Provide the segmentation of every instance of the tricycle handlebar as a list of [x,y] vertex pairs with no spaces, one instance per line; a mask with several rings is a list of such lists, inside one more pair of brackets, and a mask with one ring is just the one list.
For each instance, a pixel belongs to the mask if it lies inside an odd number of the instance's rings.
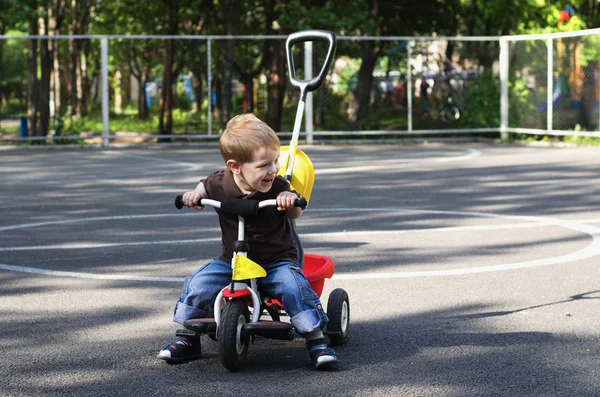
[[[219,209],[221,213],[232,215],[237,215],[245,217],[257,216],[258,209],[270,206],[276,206],[277,202],[276,199],[271,199],[259,201],[244,199],[229,198],[221,202],[215,200],[203,198],[199,200],[197,205],[202,206],[211,206]],[[295,200],[294,207],[305,209],[307,205],[307,201],[303,196]],[[175,205],[177,209],[182,209],[184,206],[182,195],[178,195],[175,200]]]

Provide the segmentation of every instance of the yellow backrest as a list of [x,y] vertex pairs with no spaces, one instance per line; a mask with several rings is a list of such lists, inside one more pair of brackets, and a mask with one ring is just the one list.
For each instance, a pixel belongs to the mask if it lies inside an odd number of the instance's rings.
[[[306,154],[299,149],[297,149],[292,173],[291,188],[302,195],[309,203],[314,183],[314,167],[311,161]],[[287,168],[289,153],[289,146],[282,146],[279,162],[281,167],[278,175],[284,176]]]

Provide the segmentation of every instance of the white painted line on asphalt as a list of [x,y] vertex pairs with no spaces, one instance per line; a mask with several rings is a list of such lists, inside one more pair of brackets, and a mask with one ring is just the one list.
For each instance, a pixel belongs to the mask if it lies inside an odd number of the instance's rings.
[[[399,230],[373,230],[351,231],[328,232],[312,233],[302,233],[302,238],[320,237],[329,236],[346,236],[375,235],[396,234],[419,233],[446,232],[495,230],[528,228],[544,226],[551,226],[551,223],[541,222],[534,223],[520,223],[495,225],[473,226],[447,227],[415,229]],[[77,243],[53,245],[35,246],[0,247],[0,252],[48,250],[88,249],[127,246],[162,245],[183,244],[197,244],[222,241],[220,237],[218,238],[192,239],[180,240],[152,241],[113,243]]]
[[152,245],[165,245],[188,244],[194,244],[210,242],[220,242],[222,238],[195,239],[162,241],[146,241],[138,242],[116,243],[82,243],[66,244],[42,246],[34,246],[10,247],[0,248],[0,252],[30,251],[49,250],[59,250],[82,249],[108,248],[121,247],[143,246]]
[[127,152],[117,151],[104,151],[103,154],[110,155],[140,159],[147,160],[153,162],[161,162],[179,165],[185,166],[189,168],[189,170],[193,170],[200,169],[205,167],[205,165],[201,164],[181,162],[181,161],[163,158],[162,157],[138,155]]
[[469,151],[469,154],[462,156],[453,157],[437,159],[436,161],[441,162],[448,162],[459,161],[470,160],[470,159],[478,156],[482,153],[478,150],[468,148],[470,149],[466,149]]
[[[490,213],[404,209],[378,209],[374,208],[356,209],[337,208],[320,211],[341,212],[358,212],[362,211],[379,212],[395,212],[441,214],[457,216],[470,216],[492,218],[500,218],[523,221],[528,221],[530,224],[516,223],[513,227],[530,227],[534,225],[558,226],[589,235],[592,239],[591,243],[586,247],[573,253],[557,257],[553,257],[537,260],[499,265],[456,269],[415,272],[395,272],[379,273],[375,272],[338,274],[333,276],[334,280],[377,279],[448,276],[472,274],[529,268],[571,262],[589,258],[600,254],[600,228],[574,221],[531,216],[514,216]],[[58,271],[0,264],[0,269],[38,274],[72,277],[111,280],[149,281],[182,281],[184,278],[168,277],[150,277],[111,275]],[[175,216],[170,214],[150,214],[127,217],[114,217],[120,219],[137,219],[147,217],[154,217]],[[429,231],[449,231],[468,230],[470,227],[456,227],[454,228],[439,228],[429,229]],[[511,225],[489,225],[490,231],[497,227],[505,228]],[[103,217],[101,218],[87,218],[97,220],[109,220],[113,217]],[[312,235],[331,235],[331,233],[316,233]],[[422,229],[395,232],[416,232]],[[332,232],[340,234],[348,234],[348,232]],[[45,221],[44,226],[52,223]],[[3,230],[12,230],[8,227]]]
[[16,266],[4,264],[0,264],[0,269],[4,270],[34,274],[54,276],[88,279],[106,280],[125,281],[136,281],[159,282],[182,282],[185,278],[177,277],[158,277],[132,276],[108,274],[107,275],[90,273],[61,271],[28,267]]
[[600,218],[595,218],[597,219],[590,219],[578,220],[575,222],[589,224],[596,223],[600,223]]
[[[101,178],[102,182],[106,182],[110,180],[141,177],[158,177],[170,174],[201,170],[207,166],[204,164],[197,164],[187,163],[175,160],[133,154],[114,151],[101,152],[105,155],[119,156],[147,160],[153,162],[163,162],[163,163],[179,165],[186,167],[185,169],[178,169],[168,170],[162,169],[158,171],[154,170],[150,171],[133,173],[128,174],[122,173],[109,176],[101,176],[89,174],[69,177],[67,182],[84,182],[92,180],[97,181]],[[6,182],[6,184],[11,186],[30,182],[43,183],[65,183],[65,178],[31,177],[20,177],[12,181]]]
[[[30,228],[57,225],[100,221],[123,220],[127,220],[148,218],[173,217],[199,215],[198,213],[183,213],[179,214],[150,214],[134,215],[116,216],[94,217],[55,221],[50,221],[13,225],[0,227],[0,232],[10,230]],[[205,215],[208,213],[203,213],[201,214]]]
[[[381,279],[447,276],[473,274],[538,267],[571,262],[577,261],[589,258],[600,254],[600,228],[583,224],[579,222],[554,219],[541,217],[525,216],[504,216],[497,214],[491,214],[467,212],[462,214],[466,214],[472,215],[477,214],[488,217],[499,217],[525,220],[526,219],[532,220],[537,219],[543,224],[548,225],[555,225],[586,234],[592,238],[592,242],[586,247],[577,251],[563,256],[553,257],[530,261],[505,264],[488,266],[455,269],[414,272],[361,273],[334,275],[331,279],[342,280]],[[450,211],[423,211],[429,213],[435,213],[460,214],[460,212]]]
[[339,174],[351,172],[359,172],[381,170],[388,170],[392,167],[397,170],[401,166],[412,165],[423,162],[432,161],[441,162],[464,161],[481,155],[481,151],[474,149],[467,149],[469,154],[460,156],[450,157],[445,157],[425,158],[412,161],[393,160],[381,161],[377,161],[377,164],[373,165],[346,167],[326,168],[328,169],[315,170],[315,175],[324,175]]

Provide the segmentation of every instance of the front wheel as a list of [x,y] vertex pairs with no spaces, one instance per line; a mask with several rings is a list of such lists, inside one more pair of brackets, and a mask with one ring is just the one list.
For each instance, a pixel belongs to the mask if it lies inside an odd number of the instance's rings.
[[331,344],[336,345],[342,345],[347,342],[350,322],[350,308],[348,295],[345,290],[338,288],[333,290],[328,299],[327,310],[327,315],[329,319],[327,326],[327,331]]
[[249,336],[244,333],[243,328],[249,321],[249,310],[246,302],[238,299],[231,299],[225,306],[222,313],[220,323],[218,329],[219,355],[223,366],[230,371],[237,371],[241,369],[248,353],[249,343]]

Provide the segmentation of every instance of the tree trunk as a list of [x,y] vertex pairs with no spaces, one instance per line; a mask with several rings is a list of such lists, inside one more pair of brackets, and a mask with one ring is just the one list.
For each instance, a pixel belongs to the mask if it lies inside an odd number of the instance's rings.
[[53,84],[52,84],[54,100],[54,117],[60,117],[62,104],[61,99],[61,88],[60,75],[59,52],[59,40],[53,40]]
[[221,111],[221,128],[224,129],[230,117],[231,112],[232,92],[233,64],[233,60],[235,49],[235,40],[225,40],[224,43],[225,50],[224,51],[224,65],[221,101],[222,106]]
[[[232,39],[224,41],[224,62],[223,93],[221,115],[221,125],[223,129],[231,117],[232,85],[236,40]],[[240,0],[223,0],[222,4],[223,26],[225,35],[238,35],[241,27],[241,4]]]
[[245,104],[245,109],[244,111],[248,113],[253,113],[254,111],[255,106],[254,99],[254,77],[250,77],[245,80],[244,84],[245,88],[245,98],[244,98],[246,105]]
[[[89,51],[89,39],[69,39],[69,106],[67,110],[67,116],[72,123],[74,117],[79,119],[87,113],[87,102],[84,94],[87,81],[87,54]],[[90,33],[90,28],[89,24],[90,18],[94,11],[94,8],[92,0],[79,1],[75,0],[71,0],[71,8],[72,22],[69,28],[69,34],[76,35]]]
[[[28,99],[27,111],[28,119],[28,130],[30,136],[38,136],[37,110],[38,106],[38,80],[37,76],[38,62],[38,40],[36,39],[29,40],[28,53],[28,91],[27,95]],[[29,35],[33,36],[38,34],[38,25],[36,16],[32,16],[29,20]],[[35,6],[37,2],[34,2],[34,10]]]
[[[69,38],[69,43],[69,103],[67,111],[67,116],[69,119],[70,123],[72,123],[75,116],[76,111],[77,93],[77,79],[78,71],[79,47],[75,39]],[[72,29],[70,34],[74,34]]]
[[[266,66],[268,83],[267,92],[266,114],[265,121],[273,130],[277,132],[281,131],[281,120],[283,112],[283,108],[284,98],[287,80],[286,69],[287,65],[284,40],[268,40],[264,48],[264,54],[263,59]],[[287,26],[280,26],[279,32],[274,29],[274,21],[278,19],[278,15],[275,10],[276,5],[285,3],[285,0],[278,0],[265,3],[265,21],[267,34],[286,34],[287,30]]]
[[[163,74],[163,81],[161,93],[161,97],[159,103],[159,135],[172,135],[172,115],[173,97],[172,93],[173,89],[173,65],[174,43],[172,39],[166,40],[166,55]],[[178,22],[177,17],[177,4],[172,3],[168,3],[168,22],[167,31],[170,36],[176,34]],[[161,142],[170,141],[171,139],[160,138]]]
[[[94,76],[100,74],[100,52],[93,50],[91,40],[85,39],[82,43],[81,76],[81,95],[78,102],[80,115],[84,117],[88,115],[89,96],[93,83]],[[95,20],[96,14],[96,8],[94,4],[98,4],[91,0],[87,0],[85,5],[86,9],[82,23],[82,28],[86,35],[90,35],[93,33],[91,21]],[[91,54],[96,54],[95,64],[95,68],[90,74],[89,61]]]
[[[198,40],[189,40],[188,45],[189,51],[191,55],[190,68],[191,73],[190,77],[193,95],[194,97],[193,112],[199,112],[202,106],[203,92],[203,69],[204,71],[206,66],[202,67],[196,55],[201,51],[201,46]],[[202,65],[206,65],[205,61]]]
[[204,89],[203,84],[202,75],[197,75],[194,73],[192,73],[191,80],[194,97],[194,112],[200,112],[202,107],[203,98],[204,92],[203,94]]
[[[166,57],[164,67],[161,94],[159,102],[159,135],[170,135],[172,131],[172,87],[171,89],[172,84],[171,80],[173,57],[173,40],[169,39],[166,42]],[[161,141],[169,141],[169,139],[161,139]]]
[[147,82],[150,71],[150,66],[148,63],[143,69],[140,77],[138,81],[140,88],[139,87],[138,104],[137,103],[138,111],[138,118],[144,120],[148,119],[149,115],[149,109],[147,105],[147,100],[145,86]]
[[325,123],[325,107],[326,99],[328,92],[327,85],[325,85],[315,93],[314,97],[316,105],[314,111],[314,127],[323,128]]
[[[61,82],[60,75],[61,75],[59,59],[59,40],[58,39],[50,41],[53,57],[51,91],[53,105],[51,111],[51,116],[56,119],[60,117],[62,104],[61,91]],[[65,1],[63,0],[54,0],[54,14],[49,26],[51,35],[59,35],[63,19],[64,19]],[[60,135],[60,129],[56,129],[55,132]]]
[[283,111],[283,107],[284,97],[287,79],[286,72],[287,63],[286,59],[285,44],[284,40],[273,41],[272,52],[270,58],[268,69],[268,98],[267,113],[265,122],[276,132],[281,131],[281,122]]
[[139,86],[137,102],[138,119],[145,120],[149,117],[149,107],[147,104],[147,100],[146,85],[151,68],[151,57],[152,50],[149,48],[153,47],[146,40],[141,41],[143,48],[142,54],[135,50],[135,46],[129,49],[128,54],[128,58],[129,70],[136,80]]
[[[77,83],[77,76],[79,52],[79,48],[78,41],[72,38],[69,38],[69,104],[67,110],[67,114],[70,124],[72,124],[75,114],[77,93],[76,89]],[[77,7],[76,0],[71,0],[72,23],[69,27],[69,34],[72,35],[79,34],[79,13]]]
[[[368,108],[370,100],[370,93],[373,80],[373,71],[380,52],[379,43],[372,41],[361,42],[360,53],[362,62],[358,74],[357,86],[354,92],[354,101],[349,110],[348,117],[348,129],[353,130],[360,126],[361,123],[365,122],[368,115]],[[373,34],[377,36],[381,35],[381,28],[379,20],[380,13],[378,0],[370,0],[370,16],[376,23]]]
[[254,82],[255,78],[259,76],[263,67],[262,61],[260,65],[257,69],[246,72],[240,66],[236,64],[235,68],[244,87],[243,100],[243,113],[253,113],[255,108],[254,97]]
[[[204,93],[204,79],[207,72],[206,68],[207,58],[203,55],[207,50],[207,46],[205,41],[195,40],[186,40],[188,52],[191,54],[190,61],[190,75],[192,89],[194,100],[192,107],[193,112],[201,112]],[[214,10],[214,4],[212,0],[202,0],[199,5],[203,10],[203,15],[200,19],[195,21],[190,19],[183,22],[185,29],[185,34],[190,35],[198,35],[203,32],[206,21],[210,19],[212,11]],[[210,95],[210,89],[207,89],[208,95]]]
[[598,68],[598,61],[589,61],[587,65],[583,69],[584,74],[581,95],[581,106],[578,118],[578,122],[585,130],[592,131],[597,130],[599,121],[596,121],[597,113],[595,106],[595,91],[597,86],[596,75]]
[[[4,46],[6,41],[4,40],[0,40],[0,76],[4,76],[3,65],[4,61],[3,63],[4,58],[3,53]],[[6,27],[4,23],[0,19],[0,35],[4,35],[6,30]],[[0,99],[4,102],[6,99],[4,94],[2,93],[5,91],[5,87],[0,86]]]
[[[50,124],[50,88],[51,74],[53,63],[53,57],[52,50],[50,46],[51,41],[48,39],[42,39],[40,42],[40,56],[41,76],[39,88],[39,136],[46,136],[48,132]],[[51,15],[51,10],[47,9],[48,12],[46,17],[39,17],[39,35],[45,35],[49,34],[48,27],[48,14]]]
[[81,50],[79,54],[79,68],[77,74],[77,87],[76,91],[77,95],[77,104],[76,113],[78,117],[82,118],[87,115],[87,95],[85,95],[88,91],[89,83],[88,62],[88,58],[90,50],[90,41],[86,39],[81,42]]
[[365,41],[361,43],[361,57],[362,61],[359,69],[358,76],[357,85],[354,92],[354,101],[350,107],[348,121],[348,128],[353,131],[359,127],[361,123],[367,120],[371,88],[373,80],[373,72],[379,53],[379,49],[374,41]]

